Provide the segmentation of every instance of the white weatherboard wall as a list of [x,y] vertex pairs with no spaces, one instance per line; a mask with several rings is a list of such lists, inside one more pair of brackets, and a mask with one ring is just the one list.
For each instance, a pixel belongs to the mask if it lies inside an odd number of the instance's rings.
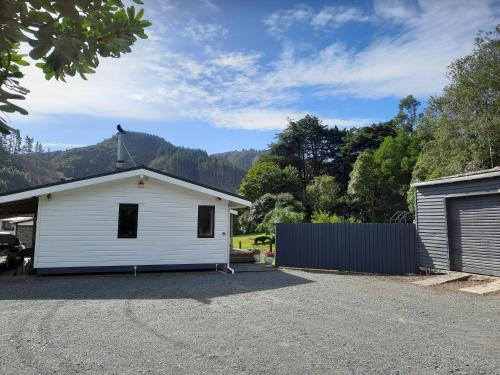
[[[138,178],[134,177],[118,181],[102,183],[97,185],[53,193],[49,199],[43,195],[39,200],[34,268],[123,266],[228,263],[228,222],[229,214],[228,201],[150,178],[146,180],[144,189],[137,188]],[[119,203],[135,203],[139,204],[137,239],[117,239]],[[197,238],[197,218],[199,205],[215,205],[215,229],[214,238]]]

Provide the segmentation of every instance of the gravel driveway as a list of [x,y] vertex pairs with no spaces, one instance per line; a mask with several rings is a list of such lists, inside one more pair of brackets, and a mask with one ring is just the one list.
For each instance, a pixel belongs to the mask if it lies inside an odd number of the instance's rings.
[[212,272],[140,274],[136,277],[124,275],[0,278],[0,370],[2,374],[70,374],[79,373],[102,374],[212,374],[368,374],[500,374],[500,298],[471,296],[458,293],[440,293],[430,289],[381,277],[312,273],[297,271],[274,271],[231,275]]

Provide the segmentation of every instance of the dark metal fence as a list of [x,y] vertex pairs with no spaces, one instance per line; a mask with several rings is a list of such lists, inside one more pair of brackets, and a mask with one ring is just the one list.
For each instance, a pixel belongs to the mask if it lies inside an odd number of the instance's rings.
[[415,272],[417,268],[416,231],[414,224],[278,224],[276,228],[276,265],[290,267],[321,269],[387,274],[399,274]]

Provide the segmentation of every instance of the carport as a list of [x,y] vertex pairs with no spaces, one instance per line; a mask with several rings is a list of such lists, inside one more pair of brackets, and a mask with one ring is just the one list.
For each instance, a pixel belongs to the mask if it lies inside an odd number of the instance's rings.
[[414,184],[415,190],[418,242],[419,264],[422,268],[453,270],[487,275],[500,276],[500,167],[491,169],[475,172]]
[[[0,220],[6,218],[17,216],[33,216],[33,231],[36,231],[37,216],[38,202],[38,197],[34,197],[15,201],[0,203]],[[34,247],[35,236],[33,232],[33,242],[31,247]]]

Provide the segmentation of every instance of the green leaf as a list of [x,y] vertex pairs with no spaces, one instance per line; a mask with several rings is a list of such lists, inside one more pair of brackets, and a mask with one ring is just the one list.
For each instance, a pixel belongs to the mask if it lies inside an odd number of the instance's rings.
[[1,133],[5,135],[9,135],[14,129],[10,127],[0,118],[0,133]]
[[16,61],[17,64],[21,66],[29,66],[30,64],[30,63],[24,60],[23,60]]
[[30,57],[34,60],[38,60],[45,56],[50,50],[53,46],[50,44],[39,44],[39,45],[32,49],[30,53],[29,52]]
[[135,19],[135,7],[133,6],[131,6],[127,8],[127,13],[130,19]]
[[0,111],[11,113],[17,112],[23,115],[27,115],[28,113],[26,110],[18,106],[11,103],[9,103],[5,105],[0,105]]

